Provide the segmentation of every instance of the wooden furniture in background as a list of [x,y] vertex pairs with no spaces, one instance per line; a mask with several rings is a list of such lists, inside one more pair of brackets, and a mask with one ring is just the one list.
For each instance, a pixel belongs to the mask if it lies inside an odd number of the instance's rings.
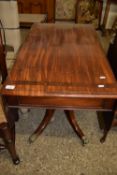
[[16,61],[9,75],[2,88],[2,96],[3,100],[6,104],[9,110],[13,107],[25,106],[28,107],[42,107],[50,110],[48,112],[38,129],[36,133],[34,133],[32,140],[38,136],[43,129],[48,123],[52,116],[54,111],[53,109],[60,108],[65,110],[68,119],[69,119],[72,126],[82,140],[82,134],[79,130],[75,117],[72,113],[74,109],[91,109],[99,111],[107,111],[108,116],[105,121],[104,135],[101,140],[102,143],[105,139],[110,128],[112,123],[115,99],[117,99],[117,85],[116,80],[113,74],[109,64],[101,46],[98,36],[95,30],[89,25],[80,25],[80,26],[73,24],[69,25],[51,24],[34,24],[27,38],[20,49],[17,55]]
[[[116,78],[117,81],[117,31],[116,29],[116,34],[114,39],[112,43],[110,43],[110,44],[107,56],[112,69],[114,74]],[[112,126],[117,126],[117,111],[116,109],[115,116],[115,117],[113,121]]]
[[117,80],[117,32],[116,30],[116,34],[113,41],[111,42],[110,43],[107,55],[108,59],[113,71],[116,78]]
[[54,22],[55,20],[55,0],[24,0],[26,1],[22,0],[19,0],[17,1],[18,3],[19,14],[38,14],[36,15],[41,14],[46,14],[47,16],[47,22]]
[[3,44],[1,32],[0,30],[0,70],[2,81],[2,82],[6,79],[7,75],[7,70],[5,58],[6,54],[5,52],[5,48]]
[[103,8],[103,0],[96,0],[96,1],[94,0],[94,2],[89,0],[88,1],[86,0],[77,0],[76,5],[76,9],[75,22],[78,23],[88,23],[93,25],[96,29],[100,29],[101,25],[102,10]]
[[104,12],[104,17],[103,21],[102,28],[103,33],[105,33],[106,26],[109,14],[110,10],[110,7],[112,3],[117,3],[117,1],[115,0],[107,0],[106,5],[105,14]]
[[[115,31],[116,26],[112,26],[115,28],[112,29],[114,33],[112,35],[113,39],[112,37],[111,40],[107,54],[107,58],[109,62],[114,74],[116,78],[117,81],[117,30]],[[105,114],[106,113],[102,113],[98,112],[98,120],[100,128],[103,129],[104,127],[104,123],[106,122],[104,122],[107,117]],[[112,122],[112,127],[115,126],[117,126],[117,105],[115,107],[115,111],[114,118]],[[117,20],[116,23],[117,25]],[[116,31],[116,35],[115,33]],[[117,102],[115,103],[117,104]]]
[[[6,118],[4,111],[4,107],[0,96],[0,135],[3,139],[4,143],[4,145],[2,144],[0,144],[0,151],[6,148],[8,149],[9,153],[10,153],[14,164],[18,165],[20,161],[19,158],[16,153],[15,146],[15,127],[14,123],[13,125],[11,124],[10,126],[10,124]],[[2,78],[2,81],[3,83],[6,78],[7,74],[7,72],[5,57],[5,49],[2,42],[1,31],[0,34],[0,70]],[[8,114],[8,111],[7,112]]]

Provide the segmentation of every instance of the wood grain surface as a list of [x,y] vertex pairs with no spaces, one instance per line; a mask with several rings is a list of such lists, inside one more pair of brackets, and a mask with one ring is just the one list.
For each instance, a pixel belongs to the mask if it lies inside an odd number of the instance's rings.
[[[25,41],[18,52],[16,61],[10,74],[4,84],[2,90],[2,94],[8,96],[38,97],[48,97],[53,98],[53,97],[78,98],[109,99],[117,99],[117,83],[107,60],[104,52],[100,44],[96,31],[89,25],[84,25],[70,24],[66,25],[56,24],[34,24],[30,32]],[[6,85],[13,85],[16,87],[12,90],[6,89]]]

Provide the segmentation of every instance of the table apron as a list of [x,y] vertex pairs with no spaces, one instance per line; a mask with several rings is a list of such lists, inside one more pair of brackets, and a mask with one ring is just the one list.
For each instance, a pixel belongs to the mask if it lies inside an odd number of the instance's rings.
[[25,96],[21,97],[13,96],[2,96],[3,99],[7,106],[12,107],[17,107],[21,106],[30,107],[35,107],[52,108],[56,108],[73,109],[88,109],[105,110],[112,110],[114,102],[114,100],[112,99],[102,99],[86,98],[62,97],[29,97]]

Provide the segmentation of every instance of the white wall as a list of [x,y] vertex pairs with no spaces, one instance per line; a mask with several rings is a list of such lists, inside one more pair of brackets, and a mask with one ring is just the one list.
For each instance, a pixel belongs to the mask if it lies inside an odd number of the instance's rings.
[[4,28],[5,28],[6,44],[13,47],[14,51],[15,54],[19,48],[20,44],[21,44],[21,40],[19,26],[19,17],[18,12],[17,1],[2,1],[0,0],[0,19],[2,22]]
[[115,19],[117,16],[117,4],[115,5],[116,4],[111,4],[110,12],[109,15],[108,20],[106,26],[106,28],[111,28]]
[[[117,3],[115,4],[116,3],[111,3],[110,11],[109,14],[106,26],[107,29],[110,29],[112,26],[114,21],[117,16]],[[105,0],[103,7],[102,17],[102,21],[103,21],[104,13],[106,5],[106,1],[108,0]]]

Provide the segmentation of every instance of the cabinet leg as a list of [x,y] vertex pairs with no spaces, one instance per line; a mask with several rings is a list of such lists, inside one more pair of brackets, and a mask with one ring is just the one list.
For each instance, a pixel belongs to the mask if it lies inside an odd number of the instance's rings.
[[19,157],[18,157],[16,153],[14,139],[13,141],[14,136],[12,136],[12,133],[10,128],[8,124],[6,123],[2,123],[0,127],[2,132],[4,143],[5,141],[5,145],[9,152],[12,158],[14,164],[16,165],[20,163]]
[[102,139],[101,137],[100,141],[102,144],[106,139],[108,133],[112,125],[112,124],[114,117],[114,111],[110,112],[112,111],[107,111],[109,112],[102,112],[103,116],[104,125],[104,129]]

